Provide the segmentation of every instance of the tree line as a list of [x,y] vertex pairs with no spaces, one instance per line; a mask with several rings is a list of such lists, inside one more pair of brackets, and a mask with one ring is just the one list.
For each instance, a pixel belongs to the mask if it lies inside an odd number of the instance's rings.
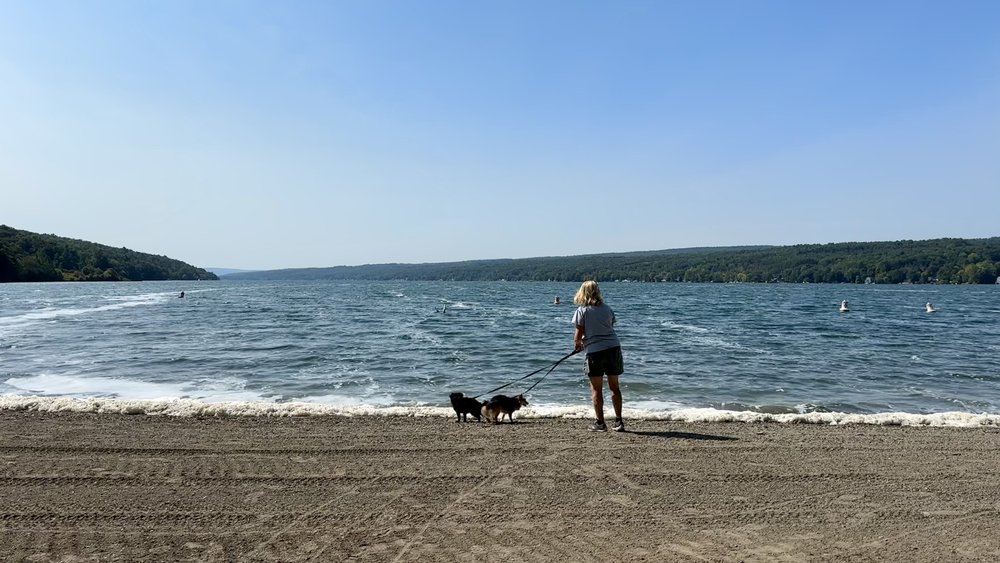
[[263,271],[228,275],[225,279],[330,280],[364,279],[369,280],[539,281],[624,280],[650,282],[699,282],[880,283],[993,284],[1000,275],[1000,236],[986,239],[946,238],[920,241],[858,242],[777,246],[698,248],[573,256],[416,264],[380,264]]
[[215,274],[175,259],[135,251],[124,248],[116,248],[85,241],[60,237],[49,234],[39,234],[0,225],[0,282],[73,281],[214,280],[218,279]]

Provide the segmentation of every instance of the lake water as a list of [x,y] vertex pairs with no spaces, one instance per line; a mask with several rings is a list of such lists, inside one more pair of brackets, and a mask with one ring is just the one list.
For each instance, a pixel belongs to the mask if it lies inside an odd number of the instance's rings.
[[[0,284],[0,408],[32,408],[180,414],[275,414],[342,413],[449,414],[448,392],[479,394],[555,362],[572,350],[572,296],[579,284],[514,282],[219,282]],[[628,416],[652,418],[958,424],[1000,424],[1000,286],[937,286],[625,283],[601,283],[606,299],[616,312],[627,367],[622,382]],[[582,355],[567,359],[530,393],[526,416],[591,416]],[[516,395],[537,379],[537,375],[500,391]],[[839,313],[839,303],[847,299],[851,312]],[[938,310],[928,314],[927,301]],[[551,303],[557,294],[565,304]]]

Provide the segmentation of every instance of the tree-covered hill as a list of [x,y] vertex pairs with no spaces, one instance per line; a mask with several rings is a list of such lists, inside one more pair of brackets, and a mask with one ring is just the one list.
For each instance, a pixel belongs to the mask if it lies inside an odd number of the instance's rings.
[[319,279],[416,280],[472,280],[579,281],[586,279],[609,280],[716,282],[908,283],[994,283],[1000,273],[1000,237],[984,239],[939,239],[920,241],[834,243],[772,247],[731,247],[684,249],[576,256],[415,264],[382,264],[264,271],[223,276],[228,279],[313,280]]
[[168,257],[137,252],[126,248],[115,248],[95,243],[61,237],[49,234],[39,234],[0,225],[0,282],[57,281],[122,281],[219,279],[215,274]]

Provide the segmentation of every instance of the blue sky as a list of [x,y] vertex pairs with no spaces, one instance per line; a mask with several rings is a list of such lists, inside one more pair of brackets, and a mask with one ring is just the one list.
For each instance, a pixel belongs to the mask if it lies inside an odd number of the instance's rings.
[[171,256],[201,266],[257,269],[561,255],[687,247],[997,236],[1000,202],[1000,2],[658,1],[654,2],[450,1],[255,2],[249,1],[0,1],[0,224]]

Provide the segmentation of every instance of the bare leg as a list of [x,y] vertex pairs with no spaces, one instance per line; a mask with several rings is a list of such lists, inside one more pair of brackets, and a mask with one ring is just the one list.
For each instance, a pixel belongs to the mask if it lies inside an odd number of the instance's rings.
[[619,376],[608,375],[608,386],[612,395],[612,400],[616,418],[620,419],[622,415],[622,395],[619,383]]
[[603,406],[604,402],[603,393],[603,376],[597,376],[593,377],[589,377],[591,388],[592,400],[597,421],[602,422],[604,421],[604,415]]

